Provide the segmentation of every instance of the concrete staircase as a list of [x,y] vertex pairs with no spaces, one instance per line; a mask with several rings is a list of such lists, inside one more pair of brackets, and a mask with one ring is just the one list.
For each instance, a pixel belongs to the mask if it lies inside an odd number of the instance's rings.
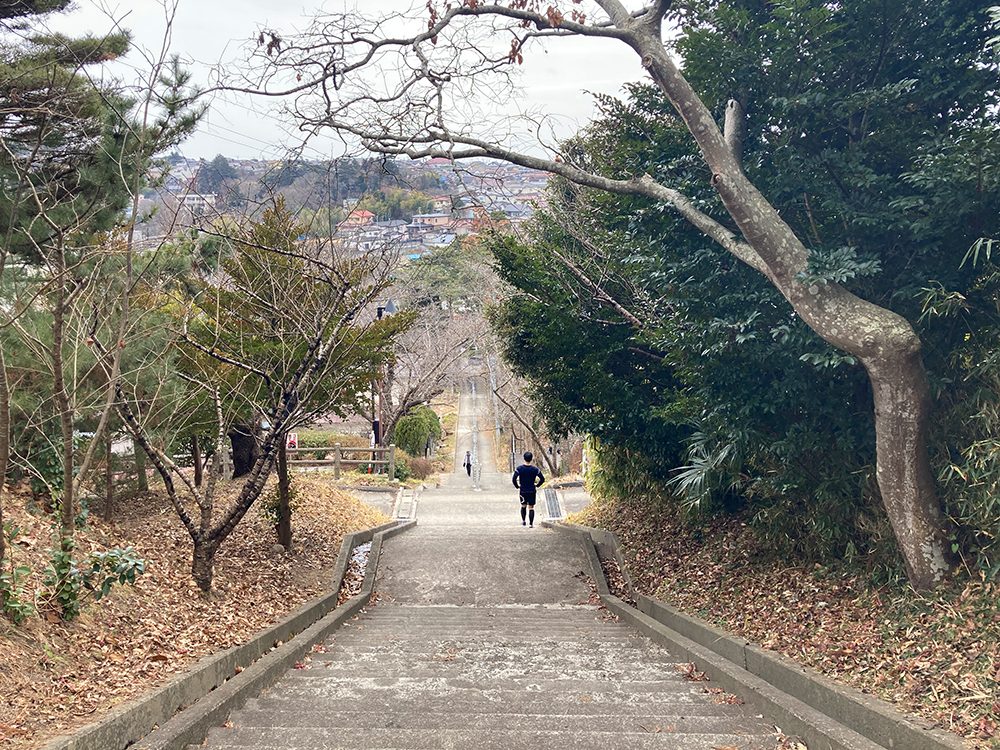
[[[204,746],[216,750],[330,750],[342,748],[431,750],[489,748],[500,750],[646,750],[773,750],[777,743],[773,727],[752,715],[711,683],[688,680],[665,651],[595,606],[588,576],[589,559],[581,543],[570,535],[521,527],[518,498],[507,473],[496,472],[491,450],[478,450],[484,472],[478,490],[457,463],[467,449],[477,454],[476,410],[488,416],[488,400],[469,387],[462,392],[454,473],[448,485],[422,491],[416,504],[417,526],[392,538],[381,548],[374,582],[377,601],[347,623],[329,640],[267,693],[232,714],[226,726],[212,728]],[[542,502],[536,522],[546,518],[547,506]]]
[[314,652],[305,669],[296,669],[270,691],[233,714],[227,726],[212,730],[204,746],[218,750],[239,748],[316,750],[337,748],[412,749],[477,748],[559,750],[666,748],[672,750],[772,750],[776,744],[773,728],[747,713],[710,683],[688,680],[665,651],[623,624],[608,619],[603,611],[589,604],[468,606],[379,603],[367,609]]

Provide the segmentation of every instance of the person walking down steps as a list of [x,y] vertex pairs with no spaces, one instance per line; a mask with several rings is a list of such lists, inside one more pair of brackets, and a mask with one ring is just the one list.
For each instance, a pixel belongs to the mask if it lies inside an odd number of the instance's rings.
[[524,463],[516,468],[512,476],[513,485],[518,488],[521,506],[521,514],[522,526],[527,525],[532,529],[535,514],[536,490],[544,483],[545,479],[541,471],[536,467],[532,465],[533,454],[529,451],[523,454]]
[[467,475],[471,477],[472,461],[472,456],[470,451],[467,451],[464,458],[463,467],[466,468]]

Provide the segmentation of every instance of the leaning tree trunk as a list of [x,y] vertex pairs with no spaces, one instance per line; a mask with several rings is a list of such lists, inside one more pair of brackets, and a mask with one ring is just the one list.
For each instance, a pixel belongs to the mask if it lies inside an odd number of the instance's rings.
[[873,387],[877,452],[877,479],[885,506],[896,537],[903,551],[908,580],[918,589],[931,588],[951,570],[950,550],[927,451],[927,424],[931,398],[929,384],[919,350],[864,360]]
[[[953,567],[939,503],[930,471],[926,434],[930,397],[918,337],[904,317],[861,299],[835,283],[810,283],[802,280],[808,275],[809,251],[744,174],[738,159],[738,138],[725,138],[713,117],[670,58],[662,42],[660,22],[636,22],[616,3],[599,3],[610,8],[616,25],[626,31],[627,41],[641,55],[643,65],[685,121],[712,172],[712,183],[746,242],[716,232],[713,236],[741,259],[766,275],[808,326],[829,343],[856,357],[867,368],[875,396],[878,482],[883,503],[898,539],[911,586],[921,591],[940,583]],[[673,194],[663,188],[664,198],[673,202]],[[652,185],[651,177],[641,180]]]

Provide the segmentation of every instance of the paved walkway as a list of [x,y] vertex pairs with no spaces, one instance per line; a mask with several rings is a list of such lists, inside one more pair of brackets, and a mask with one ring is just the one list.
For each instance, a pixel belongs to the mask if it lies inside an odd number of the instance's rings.
[[[311,670],[294,670],[267,694],[233,715],[230,726],[213,730],[206,745],[211,748],[492,748],[513,749],[662,748],[672,750],[771,750],[776,744],[771,727],[710,689],[710,683],[686,681],[668,653],[627,626],[609,619],[592,601],[583,551],[572,537],[536,527],[544,515],[542,502],[534,530],[521,526],[517,496],[506,472],[497,473],[489,440],[492,422],[472,419],[478,404],[485,414],[485,390],[480,386],[475,404],[470,388],[462,393],[455,472],[446,486],[422,492],[417,505],[417,528],[386,541],[376,587],[378,602],[346,625],[314,657]],[[479,492],[460,464],[466,450],[474,450],[484,469]]]

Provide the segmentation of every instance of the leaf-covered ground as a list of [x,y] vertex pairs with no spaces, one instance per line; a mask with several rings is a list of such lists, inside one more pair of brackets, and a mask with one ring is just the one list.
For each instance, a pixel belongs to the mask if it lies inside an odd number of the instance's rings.
[[[309,600],[329,591],[343,534],[387,522],[390,518],[335,488],[324,474],[300,474],[295,478],[300,506],[293,517],[293,545],[287,554],[272,554],[277,537],[254,507],[217,554],[213,596],[207,600],[201,597],[190,576],[191,541],[166,499],[155,493],[118,501],[122,511],[110,526],[93,515],[78,536],[80,557],[94,551],[132,545],[149,564],[135,586],[114,589],[111,597],[87,604],[81,616],[69,622],[47,613],[41,578],[53,540],[49,519],[25,512],[25,496],[5,494],[4,517],[24,529],[13,552],[15,564],[29,564],[35,572],[28,583],[41,613],[16,626],[0,617],[0,747],[29,748],[41,746],[49,738],[97,720],[110,709],[160,685],[208,654],[239,644]],[[235,493],[237,481],[223,486],[223,493]]]
[[692,530],[668,514],[658,516],[624,503],[596,502],[569,520],[614,531],[621,540],[628,568],[638,590],[760,645],[784,654],[843,683],[891,702],[902,710],[964,737],[969,748],[1000,748],[1000,611],[997,607],[998,585],[965,575],[932,595],[920,596],[903,586],[874,587],[864,575],[821,568],[790,567],[772,561],[746,526],[735,519]]

